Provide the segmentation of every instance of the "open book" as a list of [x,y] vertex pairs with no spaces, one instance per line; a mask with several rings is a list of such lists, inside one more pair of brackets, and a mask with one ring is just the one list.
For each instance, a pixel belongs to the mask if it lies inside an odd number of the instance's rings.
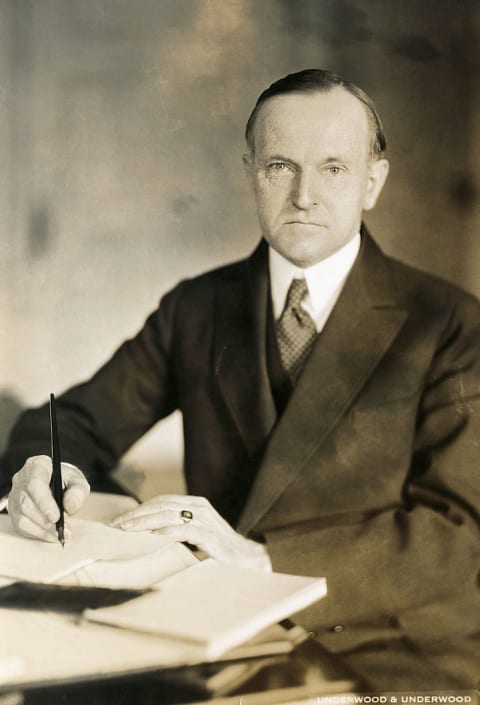
[[39,582],[85,585],[115,588],[147,588],[162,578],[197,562],[195,558],[187,548],[168,537],[148,532],[127,532],[108,526],[105,522],[136,505],[136,501],[129,497],[91,493],[83,510],[77,515],[68,519],[72,532],[72,540],[65,544],[64,548],[58,543],[50,543],[24,537],[15,532],[7,515],[0,515],[0,577]]
[[230,649],[246,641],[265,628],[299,611],[326,595],[326,582],[324,578],[311,578],[275,573],[259,573],[208,559],[162,581],[158,589],[121,605],[85,611],[85,617],[93,621],[151,634],[156,634],[202,645],[206,659],[215,659]]

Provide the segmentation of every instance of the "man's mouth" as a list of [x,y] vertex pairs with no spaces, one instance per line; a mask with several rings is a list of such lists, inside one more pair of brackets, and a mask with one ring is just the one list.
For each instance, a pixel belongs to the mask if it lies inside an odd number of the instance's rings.
[[294,219],[296,220],[286,221],[286,224],[298,224],[312,226],[318,227],[322,227],[322,224],[307,220],[299,219]]

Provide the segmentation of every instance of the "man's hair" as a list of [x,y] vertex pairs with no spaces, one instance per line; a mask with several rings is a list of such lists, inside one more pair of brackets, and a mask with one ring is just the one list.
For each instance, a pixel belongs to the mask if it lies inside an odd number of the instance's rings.
[[256,119],[263,104],[273,97],[286,94],[304,93],[327,92],[337,87],[342,87],[356,98],[365,106],[370,132],[370,149],[371,157],[375,159],[381,158],[386,149],[386,140],[381,120],[373,101],[364,91],[353,83],[343,79],[331,71],[319,69],[306,69],[286,76],[276,81],[261,93],[247,122],[245,132],[245,137],[250,153],[254,155],[254,131]]

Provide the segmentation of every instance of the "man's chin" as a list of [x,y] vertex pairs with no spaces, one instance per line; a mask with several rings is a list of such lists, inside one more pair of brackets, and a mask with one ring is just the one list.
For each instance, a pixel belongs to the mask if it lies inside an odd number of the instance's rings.
[[301,268],[305,268],[317,263],[332,254],[326,242],[319,243],[317,238],[322,237],[320,228],[316,229],[316,237],[297,237],[293,236],[278,243],[278,246],[272,245],[284,258]]
[[282,232],[271,238],[266,238],[277,252],[296,266],[303,268],[309,267],[331,256],[348,242],[348,238],[342,238],[333,236],[326,226],[309,224],[289,223],[282,228]]

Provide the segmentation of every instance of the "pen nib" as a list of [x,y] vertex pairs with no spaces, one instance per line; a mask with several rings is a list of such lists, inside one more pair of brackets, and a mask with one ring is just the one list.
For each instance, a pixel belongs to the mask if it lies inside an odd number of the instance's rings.
[[64,529],[61,526],[58,530],[58,537],[62,547],[63,550],[65,543]]

